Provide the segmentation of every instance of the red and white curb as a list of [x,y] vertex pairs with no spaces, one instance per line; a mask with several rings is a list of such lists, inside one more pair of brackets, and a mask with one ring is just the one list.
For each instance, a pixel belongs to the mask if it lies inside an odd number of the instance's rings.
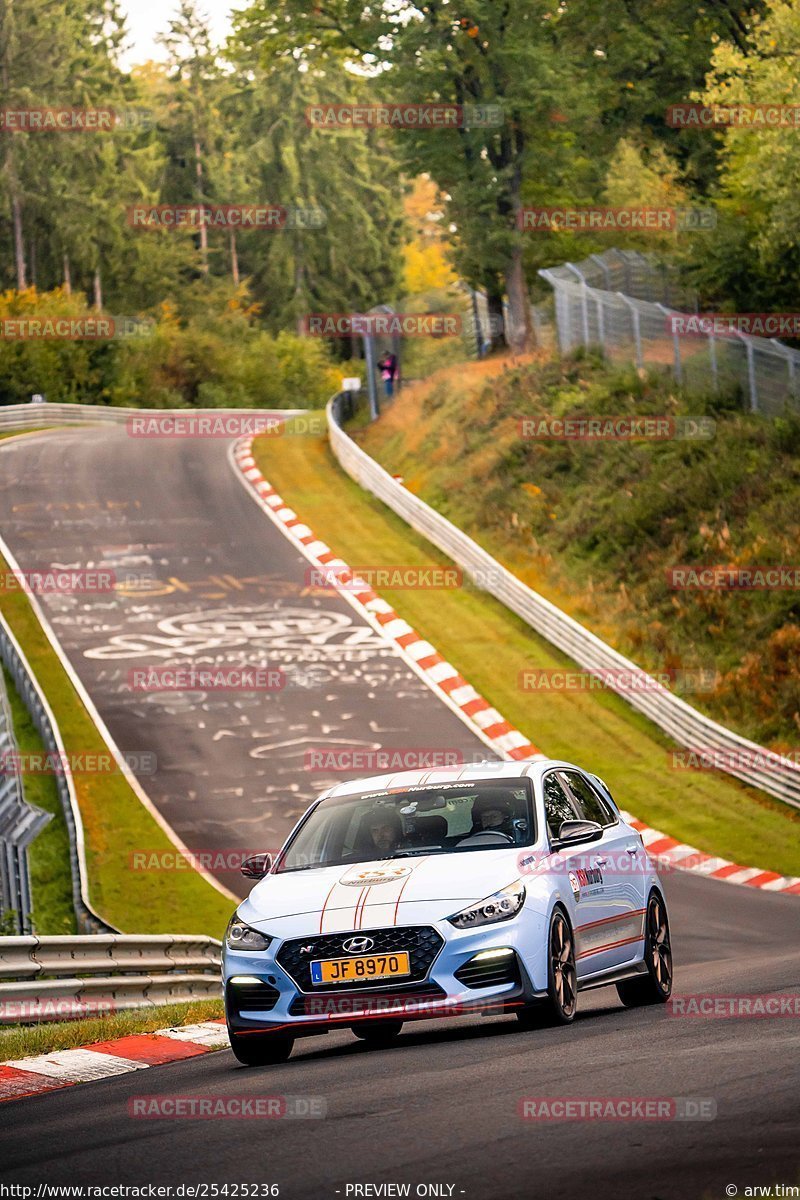
[[[545,754],[509,723],[423,638],[409,625],[365,581],[361,590],[357,576],[298,516],[264,478],[252,455],[252,438],[242,438],[234,447],[233,456],[250,493],[273,522],[315,567],[324,570],[325,576],[343,597],[354,603],[374,627],[396,646],[403,657],[441,699],[466,720],[476,734],[502,758],[514,760],[544,758]],[[791,877],[753,867],[745,867],[708,854],[668,836],[625,813],[624,817],[635,826],[648,850],[665,869],[676,868],[722,881],[777,892],[800,895],[800,877]]]
[[753,867],[743,867],[718,856],[708,854],[648,826],[624,811],[622,817],[637,829],[650,856],[655,860],[659,871],[664,872],[673,869],[688,871],[725,882],[757,888],[769,891],[800,895],[800,877],[783,876],[778,873]]
[[94,1044],[11,1061],[0,1064],[0,1102],[140,1070],[153,1066],[187,1059],[229,1046],[229,1038],[224,1021],[208,1021],[197,1024],[159,1030],[150,1034],[136,1034]]
[[460,716],[475,734],[501,758],[517,760],[546,757],[523,734],[508,722],[436,650],[432,644],[420,636],[405,620],[322,541],[302,521],[263,477],[252,456],[252,437],[237,442],[234,452],[235,461],[263,510],[315,568],[320,570],[341,595],[350,602],[385,639],[391,642],[406,662],[448,706]]

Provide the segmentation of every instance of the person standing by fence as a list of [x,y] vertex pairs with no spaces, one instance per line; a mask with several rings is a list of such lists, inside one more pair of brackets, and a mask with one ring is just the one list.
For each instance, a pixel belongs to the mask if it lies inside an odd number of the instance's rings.
[[388,400],[394,396],[394,387],[397,374],[397,357],[392,353],[387,353],[380,361],[378,365],[381,372],[385,395]]

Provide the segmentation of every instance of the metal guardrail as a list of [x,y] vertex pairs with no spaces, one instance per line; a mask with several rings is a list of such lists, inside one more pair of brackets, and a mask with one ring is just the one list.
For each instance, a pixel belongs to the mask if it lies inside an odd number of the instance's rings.
[[20,773],[15,758],[17,748],[4,680],[0,671],[0,760],[2,767],[0,774],[0,913],[4,926],[12,922],[22,934],[30,932],[32,904],[28,855],[28,848],[37,835],[52,818],[51,814],[26,802]]
[[108,1013],[123,1009],[204,998],[218,998],[221,993],[221,943],[211,937],[184,935],[97,935],[92,936],[14,937],[0,938],[0,1024]]
[[[52,711],[21,648],[8,624],[0,613],[0,658],[9,672],[47,751],[58,756],[60,761],[66,761],[64,744]],[[87,932],[117,933],[116,929],[103,920],[90,905],[82,820],[72,777],[67,771],[54,776],[68,831],[72,880],[73,904],[79,928]]]
[[[681,746],[704,753],[711,751],[722,754],[726,772],[800,809],[800,765],[770,752],[702,714],[512,574],[470,537],[405,488],[369,456],[341,428],[342,395],[336,395],[327,406],[330,443],[336,459],[348,475],[387,506],[456,563],[475,584],[501,602],[539,634],[584,669],[603,673],[611,687],[632,707],[646,716]],[[636,691],[614,686],[614,679],[634,672],[640,687]]]
[[133,418],[152,417],[167,421],[170,417],[219,418],[234,415],[239,417],[250,416],[255,420],[273,415],[289,415],[303,410],[271,410],[222,408],[206,409],[196,408],[150,409],[62,403],[33,403],[0,406],[0,433],[40,428],[51,425],[98,424],[124,425]]

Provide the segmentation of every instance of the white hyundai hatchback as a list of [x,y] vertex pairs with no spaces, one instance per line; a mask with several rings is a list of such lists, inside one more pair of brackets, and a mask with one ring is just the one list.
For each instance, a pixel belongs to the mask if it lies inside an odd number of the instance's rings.
[[266,853],[247,860],[242,871],[260,880],[232,918],[225,936],[223,971],[227,1020],[234,1053],[241,1063],[256,1065],[285,1061],[296,1038],[346,1026],[371,1045],[388,1045],[407,1020],[497,1012],[515,1013],[524,1028],[544,1022],[567,1024],[575,1018],[578,991],[614,983],[626,1007],[665,1002],[672,991],[672,958],[667,910],[657,874],[637,832],[623,820],[604,782],[567,762],[540,759],[517,762],[488,762],[443,770],[409,772],[347,782],[328,790],[302,817],[273,863]]

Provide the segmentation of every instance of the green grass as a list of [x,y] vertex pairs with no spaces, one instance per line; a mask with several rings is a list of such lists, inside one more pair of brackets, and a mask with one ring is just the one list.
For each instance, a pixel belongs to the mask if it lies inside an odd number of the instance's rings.
[[[30,869],[32,904],[32,925],[35,932],[41,935],[74,934],[78,932],[73,906],[68,832],[54,776],[29,774],[23,776],[24,795],[27,802],[53,814],[53,818],[35,838],[28,851]],[[23,753],[44,751],[44,745],[10,676],[4,671],[6,685],[17,747]]]
[[[652,825],[707,852],[716,853],[737,862],[800,875],[800,815],[762,793],[743,787],[720,773],[674,771],[667,766],[672,744],[651,724],[610,693],[522,692],[518,686],[519,672],[528,667],[563,667],[569,661],[497,602],[467,585],[459,589],[383,591],[386,600],[464,674],[465,678],[548,755],[578,762],[606,779],[620,805]],[[447,564],[447,560],[380,503],[347,478],[334,461],[325,438],[257,439],[253,452],[264,475],[310,527],[352,566]],[[492,369],[480,363],[482,373]]]
[[225,1015],[222,1000],[204,1000],[186,1003],[163,1005],[152,1008],[130,1010],[107,1016],[78,1019],[74,1021],[54,1022],[32,1025],[16,1025],[0,1029],[0,1063],[34,1055],[45,1054],[129,1035],[151,1033],[157,1030],[219,1019]]
[[38,428],[22,431],[0,432],[0,440],[8,439],[9,438],[23,436],[29,433],[37,433],[44,432],[48,427],[36,427]]
[[[234,905],[195,871],[132,871],[129,855],[136,850],[169,851],[175,848],[136,795],[123,774],[75,775],[74,780],[84,826],[91,903],[103,918],[127,933],[202,933],[220,938]],[[13,630],[54,713],[67,751],[106,754],[108,749],[44,633],[23,591],[11,591],[0,595],[0,610]],[[0,556],[0,571],[9,568]]]

